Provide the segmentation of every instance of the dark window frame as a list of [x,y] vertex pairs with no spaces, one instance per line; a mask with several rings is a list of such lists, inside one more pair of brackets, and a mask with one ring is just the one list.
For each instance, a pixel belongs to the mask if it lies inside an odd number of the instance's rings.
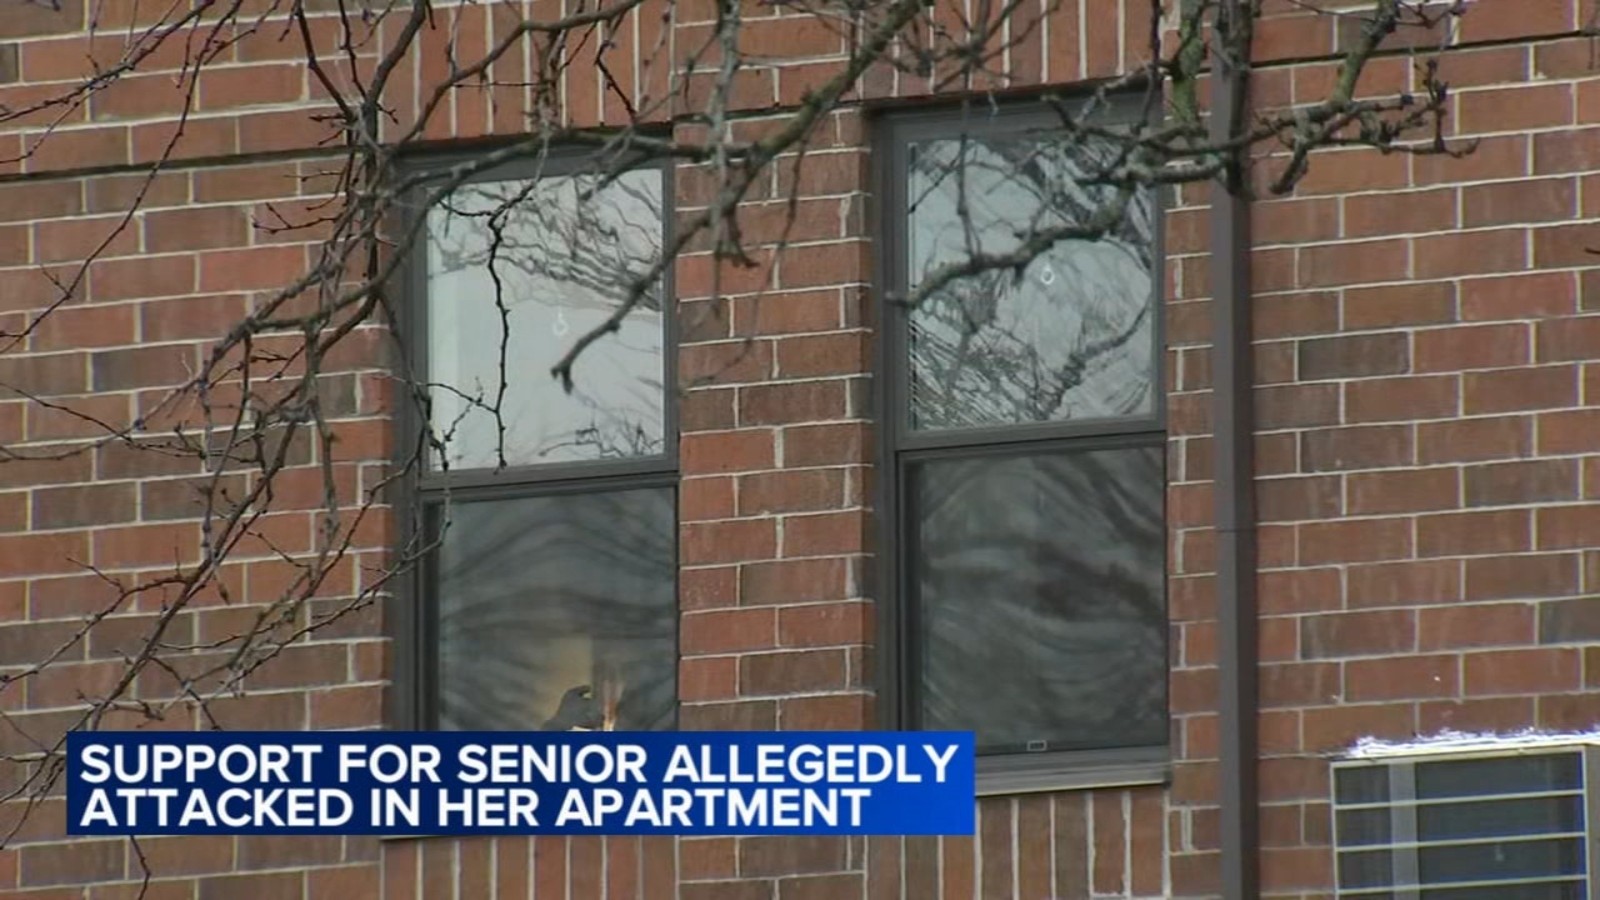
[[[1156,191],[1152,243],[1152,409],[1147,416],[1115,419],[1016,424],[954,429],[913,430],[908,393],[909,370],[908,313],[888,299],[906,291],[908,150],[920,140],[1002,134],[1030,127],[1060,125],[1060,117],[1039,98],[1021,98],[883,112],[873,124],[875,201],[870,229],[878,243],[875,358],[878,443],[877,533],[879,554],[876,563],[878,713],[881,727],[894,730],[916,728],[918,670],[916,604],[908,597],[912,574],[907,548],[914,544],[908,529],[908,471],[916,462],[945,458],[977,458],[1081,449],[1121,449],[1158,446],[1164,462],[1167,454],[1164,232],[1167,192]],[[991,795],[1082,788],[1164,783],[1170,779],[1170,733],[1160,746],[980,756],[978,763],[978,794]],[[1141,116],[1144,96],[1119,97],[1103,121],[1130,122]],[[1162,622],[1163,667],[1170,671],[1170,624]],[[1162,567],[1162,606],[1167,609],[1167,571]],[[1163,531],[1163,545],[1170,553],[1170,537]],[[1166,521],[1164,476],[1162,519]]]
[[[499,470],[481,467],[436,471],[430,459],[410,460],[429,424],[409,398],[400,399],[394,414],[397,435],[395,465],[415,464],[416,470],[392,496],[398,548],[426,547],[432,540],[431,512],[447,501],[451,504],[649,489],[672,490],[673,669],[675,678],[681,651],[681,610],[678,603],[679,418],[677,382],[678,326],[672,265],[662,273],[662,453],[655,456],[508,466]],[[393,730],[438,731],[438,594],[435,588],[436,552],[429,552],[400,577],[387,601],[385,630],[392,644],[389,694],[384,717]],[[453,166],[475,159],[470,152],[424,154],[400,167],[404,175],[427,178],[406,200],[396,220],[401,234],[418,229],[397,269],[394,309],[401,367],[410,383],[428,378],[429,290],[426,216],[433,210],[421,207],[421,198],[437,188]],[[466,178],[460,185],[552,178],[593,173],[594,152],[585,148],[552,148],[539,158],[517,158]],[[663,253],[674,241],[674,167],[671,160],[638,156],[627,169],[660,171],[661,181],[660,209]],[[554,377],[544,370],[528,373],[529,377]],[[675,696],[674,728],[681,712]]]

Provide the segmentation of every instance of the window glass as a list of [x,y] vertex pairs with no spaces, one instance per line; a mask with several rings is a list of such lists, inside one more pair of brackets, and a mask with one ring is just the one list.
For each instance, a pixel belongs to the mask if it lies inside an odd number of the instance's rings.
[[1580,832],[1584,827],[1584,796],[1573,796],[1475,802],[1456,802],[1418,806],[1416,811],[1418,840],[1435,841],[1517,835],[1530,836],[1540,834]]
[[[913,429],[942,429],[1151,415],[1153,409],[1154,243],[1155,203],[1142,193],[1119,226],[1102,240],[1058,242],[1021,270],[998,268],[950,283],[909,313],[909,413]],[[1113,161],[1105,142],[1066,142],[1059,136],[1043,133],[940,139],[911,144],[907,179],[906,288],[911,291],[942,266],[1018,250],[1022,236],[1061,226],[1088,222],[1114,195],[1110,188],[1082,188],[1076,179],[1105,170]]]
[[1515,757],[1455,760],[1418,765],[1416,769],[1416,795],[1420,798],[1434,799],[1450,797],[1477,796],[1493,793],[1511,793],[1577,790],[1583,787],[1581,759],[1573,754],[1551,754],[1540,757]]
[[1420,847],[1417,851],[1418,878],[1423,884],[1440,885],[1452,882],[1470,882],[1546,878],[1559,875],[1581,875],[1585,870],[1587,850],[1581,837],[1557,840],[1508,840],[1482,844]]
[[594,177],[574,176],[467,184],[428,215],[428,362],[434,434],[444,435],[449,468],[497,467],[502,445],[507,465],[640,457],[663,453],[664,318],[659,284],[608,334],[582,352],[573,371],[574,390],[569,395],[550,371],[581,336],[607,320],[662,254],[662,172],[654,169],[626,172],[602,189]]
[[677,621],[675,565],[675,491],[669,487],[451,504],[436,556],[439,727],[464,730],[648,730],[674,727],[676,711]]
[[1167,667],[1164,589],[1164,450],[1159,446],[1018,456],[982,456],[915,463],[909,469],[910,552],[915,608],[921,728],[976,731],[979,752],[994,753],[1164,745],[1168,737],[1165,713]]

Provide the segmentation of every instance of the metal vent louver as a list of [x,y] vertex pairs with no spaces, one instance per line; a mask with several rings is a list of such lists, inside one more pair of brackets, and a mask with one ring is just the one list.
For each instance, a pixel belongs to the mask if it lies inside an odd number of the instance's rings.
[[1595,816],[1600,792],[1587,790],[1600,776],[1600,748],[1581,744],[1539,748],[1392,757],[1337,762],[1333,770],[1337,896],[1351,900],[1591,900],[1600,900],[1592,874],[1600,867],[1600,851],[1590,839],[1589,824]]

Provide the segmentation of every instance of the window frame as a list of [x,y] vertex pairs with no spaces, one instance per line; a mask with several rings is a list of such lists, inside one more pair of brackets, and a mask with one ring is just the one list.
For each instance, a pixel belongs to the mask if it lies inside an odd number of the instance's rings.
[[[395,465],[417,465],[394,500],[398,548],[428,546],[433,511],[446,504],[594,494],[643,489],[671,489],[672,510],[673,676],[676,680],[681,650],[679,495],[678,327],[673,266],[662,272],[662,453],[652,456],[604,460],[578,460],[547,463],[437,470],[427,458],[411,460],[418,442],[432,425],[408,399],[400,399],[394,412],[397,435]],[[386,631],[392,644],[391,684],[384,717],[395,730],[438,731],[439,725],[437,547],[420,556],[398,581],[389,601]],[[416,198],[437,186],[438,179],[430,177],[413,191],[396,218],[403,235],[416,226],[417,231],[396,271],[398,303],[394,304],[401,368],[411,383],[429,379],[428,352],[430,337],[427,217],[434,209],[421,207]],[[580,147],[558,147],[536,158],[520,157],[473,175],[457,186],[592,174],[594,151]],[[626,170],[660,172],[662,253],[670,251],[675,233],[673,160],[639,155]],[[445,174],[451,167],[478,157],[468,151],[430,154],[401,164],[403,176]],[[682,710],[675,690],[672,728],[676,728]],[[547,372],[534,372],[533,377],[553,377]]]
[[[909,314],[887,298],[905,293],[907,283],[909,146],[921,140],[997,135],[1060,121],[1040,97],[1035,96],[884,112],[873,124],[875,198],[869,230],[878,244],[874,311],[876,384],[874,389],[879,437],[875,461],[880,473],[876,492],[878,555],[875,566],[877,613],[877,706],[881,727],[893,730],[912,728],[918,720],[919,658],[917,603],[912,600],[913,566],[907,551],[915,542],[907,523],[909,469],[920,461],[1048,454],[1074,450],[1160,447],[1165,474],[1167,447],[1164,226],[1170,191],[1154,190],[1151,409],[1146,415],[1116,419],[1010,424],[962,428],[913,429],[909,393]],[[977,793],[981,796],[1086,788],[1162,784],[1170,780],[1170,623],[1162,622],[1163,666],[1169,673],[1163,684],[1169,733],[1160,746],[1058,751],[981,756],[977,759]],[[1116,99],[1105,120],[1124,123],[1139,118],[1144,97],[1137,94]],[[1162,565],[1162,609],[1169,609],[1168,574]],[[1162,520],[1167,523],[1166,475],[1162,487]],[[1164,556],[1170,555],[1170,534],[1163,530]]]

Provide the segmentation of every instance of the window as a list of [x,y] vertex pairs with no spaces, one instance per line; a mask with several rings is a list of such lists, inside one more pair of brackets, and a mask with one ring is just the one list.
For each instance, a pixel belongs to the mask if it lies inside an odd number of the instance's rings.
[[506,167],[459,187],[426,214],[419,246],[410,262],[415,326],[408,331],[413,367],[428,383],[431,444],[417,494],[421,543],[432,551],[418,568],[402,675],[410,680],[402,716],[419,727],[458,730],[643,730],[675,727],[677,650],[675,433],[671,395],[669,284],[657,282],[619,327],[579,355],[569,394],[550,371],[579,338],[606,320],[649,273],[665,247],[667,170],[638,167],[605,184],[572,161],[552,156],[531,172]]
[[1589,839],[1587,825],[1597,804],[1588,786],[1598,758],[1596,746],[1517,746],[1514,740],[1499,750],[1359,760],[1335,764],[1334,780],[1338,897],[1372,900],[1583,900],[1590,896],[1593,867],[1600,859],[1600,847]]
[[[1007,791],[1164,778],[1166,755],[1165,446],[1160,372],[1158,206],[1154,193],[1137,196],[1118,225],[1100,241],[1061,241],[1017,271],[999,268],[953,282],[915,307],[886,303],[882,362],[885,484],[881,498],[886,545],[883,579],[885,694],[893,728],[974,730],[980,755],[980,791]],[[1028,233],[1085,221],[1112,197],[1112,189],[1080,185],[1084,173],[1104,170],[1112,151],[1107,142],[1068,140],[1054,112],[1035,107],[890,117],[883,124],[881,232],[886,295],[904,298],[943,264],[1015,251]]]

